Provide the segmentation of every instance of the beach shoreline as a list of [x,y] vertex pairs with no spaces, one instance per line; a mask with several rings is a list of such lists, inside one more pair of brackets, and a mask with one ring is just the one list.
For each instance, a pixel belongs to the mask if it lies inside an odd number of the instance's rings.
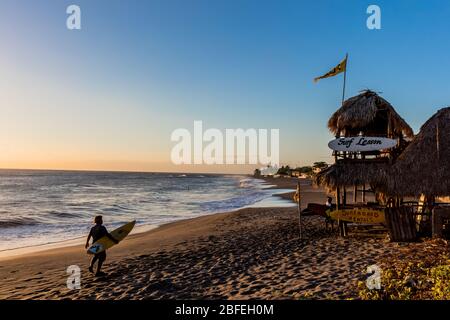
[[[109,250],[105,266],[106,278],[96,278],[87,271],[89,258],[82,245],[51,249],[0,261],[0,299],[176,299],[358,299],[357,284],[367,276],[366,271],[368,266],[393,258],[406,259],[414,253],[420,254],[426,244],[420,243],[401,244],[391,243],[382,238],[362,238],[355,236],[340,238],[336,234],[325,231],[323,218],[316,216],[308,217],[308,226],[316,231],[303,240],[299,238],[297,208],[246,208],[231,212],[220,213],[169,223],[147,232],[131,235],[119,245]],[[308,183],[302,187],[303,208],[309,202],[323,203],[326,196],[325,191]],[[71,290],[67,288],[67,267],[76,265],[81,269],[81,290]],[[297,178],[267,179],[277,187],[296,186]],[[282,196],[288,199],[293,195],[289,193]]]
[[[264,181],[262,185],[264,190],[280,190],[280,192],[276,192],[264,199],[253,204],[227,211],[225,212],[234,212],[244,208],[273,207],[289,207],[292,199],[290,191],[287,189],[293,189],[293,184],[277,184],[273,182],[271,178],[259,178],[256,180],[262,180]],[[3,250],[0,250],[0,261],[13,259],[40,252],[44,252],[49,250],[82,245],[85,241],[85,236],[80,236],[71,239],[21,247]],[[167,224],[191,219],[193,218],[186,218],[167,222],[162,224],[145,224],[136,226],[131,233],[130,236],[150,231]],[[197,216],[199,217],[223,213],[224,212],[210,212]],[[250,179],[256,179],[252,176],[249,176]]]

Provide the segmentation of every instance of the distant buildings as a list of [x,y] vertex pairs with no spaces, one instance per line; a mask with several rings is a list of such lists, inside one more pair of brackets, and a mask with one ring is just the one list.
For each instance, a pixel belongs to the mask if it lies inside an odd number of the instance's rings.
[[312,166],[298,167],[294,169],[289,167],[288,165],[280,167],[272,167],[270,166],[254,170],[254,177],[268,177],[270,176],[275,178],[282,177],[310,178],[325,169],[329,166],[324,162],[317,162]]
[[261,177],[262,176],[272,176],[276,175],[279,169],[277,166],[271,167],[273,166],[269,166],[259,169]]

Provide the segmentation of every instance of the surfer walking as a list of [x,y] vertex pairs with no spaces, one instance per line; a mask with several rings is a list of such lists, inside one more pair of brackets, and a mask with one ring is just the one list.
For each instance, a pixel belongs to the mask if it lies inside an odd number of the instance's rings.
[[[111,236],[107,230],[105,226],[103,226],[103,219],[101,215],[94,217],[94,225],[90,230],[86,243],[85,248],[88,248],[90,239],[92,237],[94,243],[101,238],[106,236],[112,240],[115,244],[119,242]],[[101,252],[94,255],[90,263],[89,270],[92,274],[94,271],[94,265],[98,260],[97,268],[95,276],[101,276],[106,275],[100,270],[103,264],[106,259],[106,250]]]

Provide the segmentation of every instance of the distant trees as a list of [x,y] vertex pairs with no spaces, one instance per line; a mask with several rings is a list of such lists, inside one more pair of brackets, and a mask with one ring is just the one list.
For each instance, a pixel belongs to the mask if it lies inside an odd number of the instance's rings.
[[320,170],[327,168],[328,166],[328,164],[327,163],[322,161],[323,162],[314,162],[313,167],[313,169],[322,169]]
[[[285,166],[280,167],[277,173],[279,175],[295,176],[302,175],[312,175],[315,167],[309,166],[298,167],[294,169],[291,169],[289,165],[287,165]],[[324,165],[320,164],[318,165],[322,166]]]
[[300,172],[302,174],[312,174],[313,170],[314,169],[310,166],[304,166],[302,167],[297,167],[295,170]]
[[310,177],[324,169],[328,168],[328,164],[325,162],[314,162],[313,166],[304,166],[292,168],[288,165],[282,166],[279,168],[274,167],[275,170],[270,174],[266,173],[266,169],[255,169],[253,173],[254,176],[257,177],[269,175],[275,175],[273,174],[284,176],[291,176],[295,177],[302,176],[310,176]]
[[316,174],[320,173],[323,170],[329,167],[327,163],[322,161],[323,162],[315,162],[312,167],[313,169],[313,173]]
[[277,174],[282,175],[291,175],[291,170],[289,166],[290,165],[285,165],[287,166],[282,166],[282,167],[278,169]]

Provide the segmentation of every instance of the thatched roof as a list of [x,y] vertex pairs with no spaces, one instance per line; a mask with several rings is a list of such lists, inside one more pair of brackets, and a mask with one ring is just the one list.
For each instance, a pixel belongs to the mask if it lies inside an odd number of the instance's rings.
[[390,123],[391,132],[393,137],[400,137],[405,136],[411,138],[414,136],[413,130],[395,110],[392,105],[373,91],[367,90],[360,94],[345,101],[340,109],[337,110],[328,121],[328,128],[336,135],[343,133],[347,135],[356,135],[361,131],[368,135],[373,134],[388,133],[388,123]]
[[383,189],[386,183],[386,174],[388,167],[388,163],[384,162],[339,162],[318,173],[315,179],[316,184],[327,187],[329,191],[336,190],[337,188],[348,187],[365,184],[371,186],[374,190]]
[[422,194],[429,196],[450,196],[450,107],[440,110],[423,125],[419,133],[399,157],[393,166],[390,171],[388,182],[388,191],[389,195],[406,196],[418,196]]

